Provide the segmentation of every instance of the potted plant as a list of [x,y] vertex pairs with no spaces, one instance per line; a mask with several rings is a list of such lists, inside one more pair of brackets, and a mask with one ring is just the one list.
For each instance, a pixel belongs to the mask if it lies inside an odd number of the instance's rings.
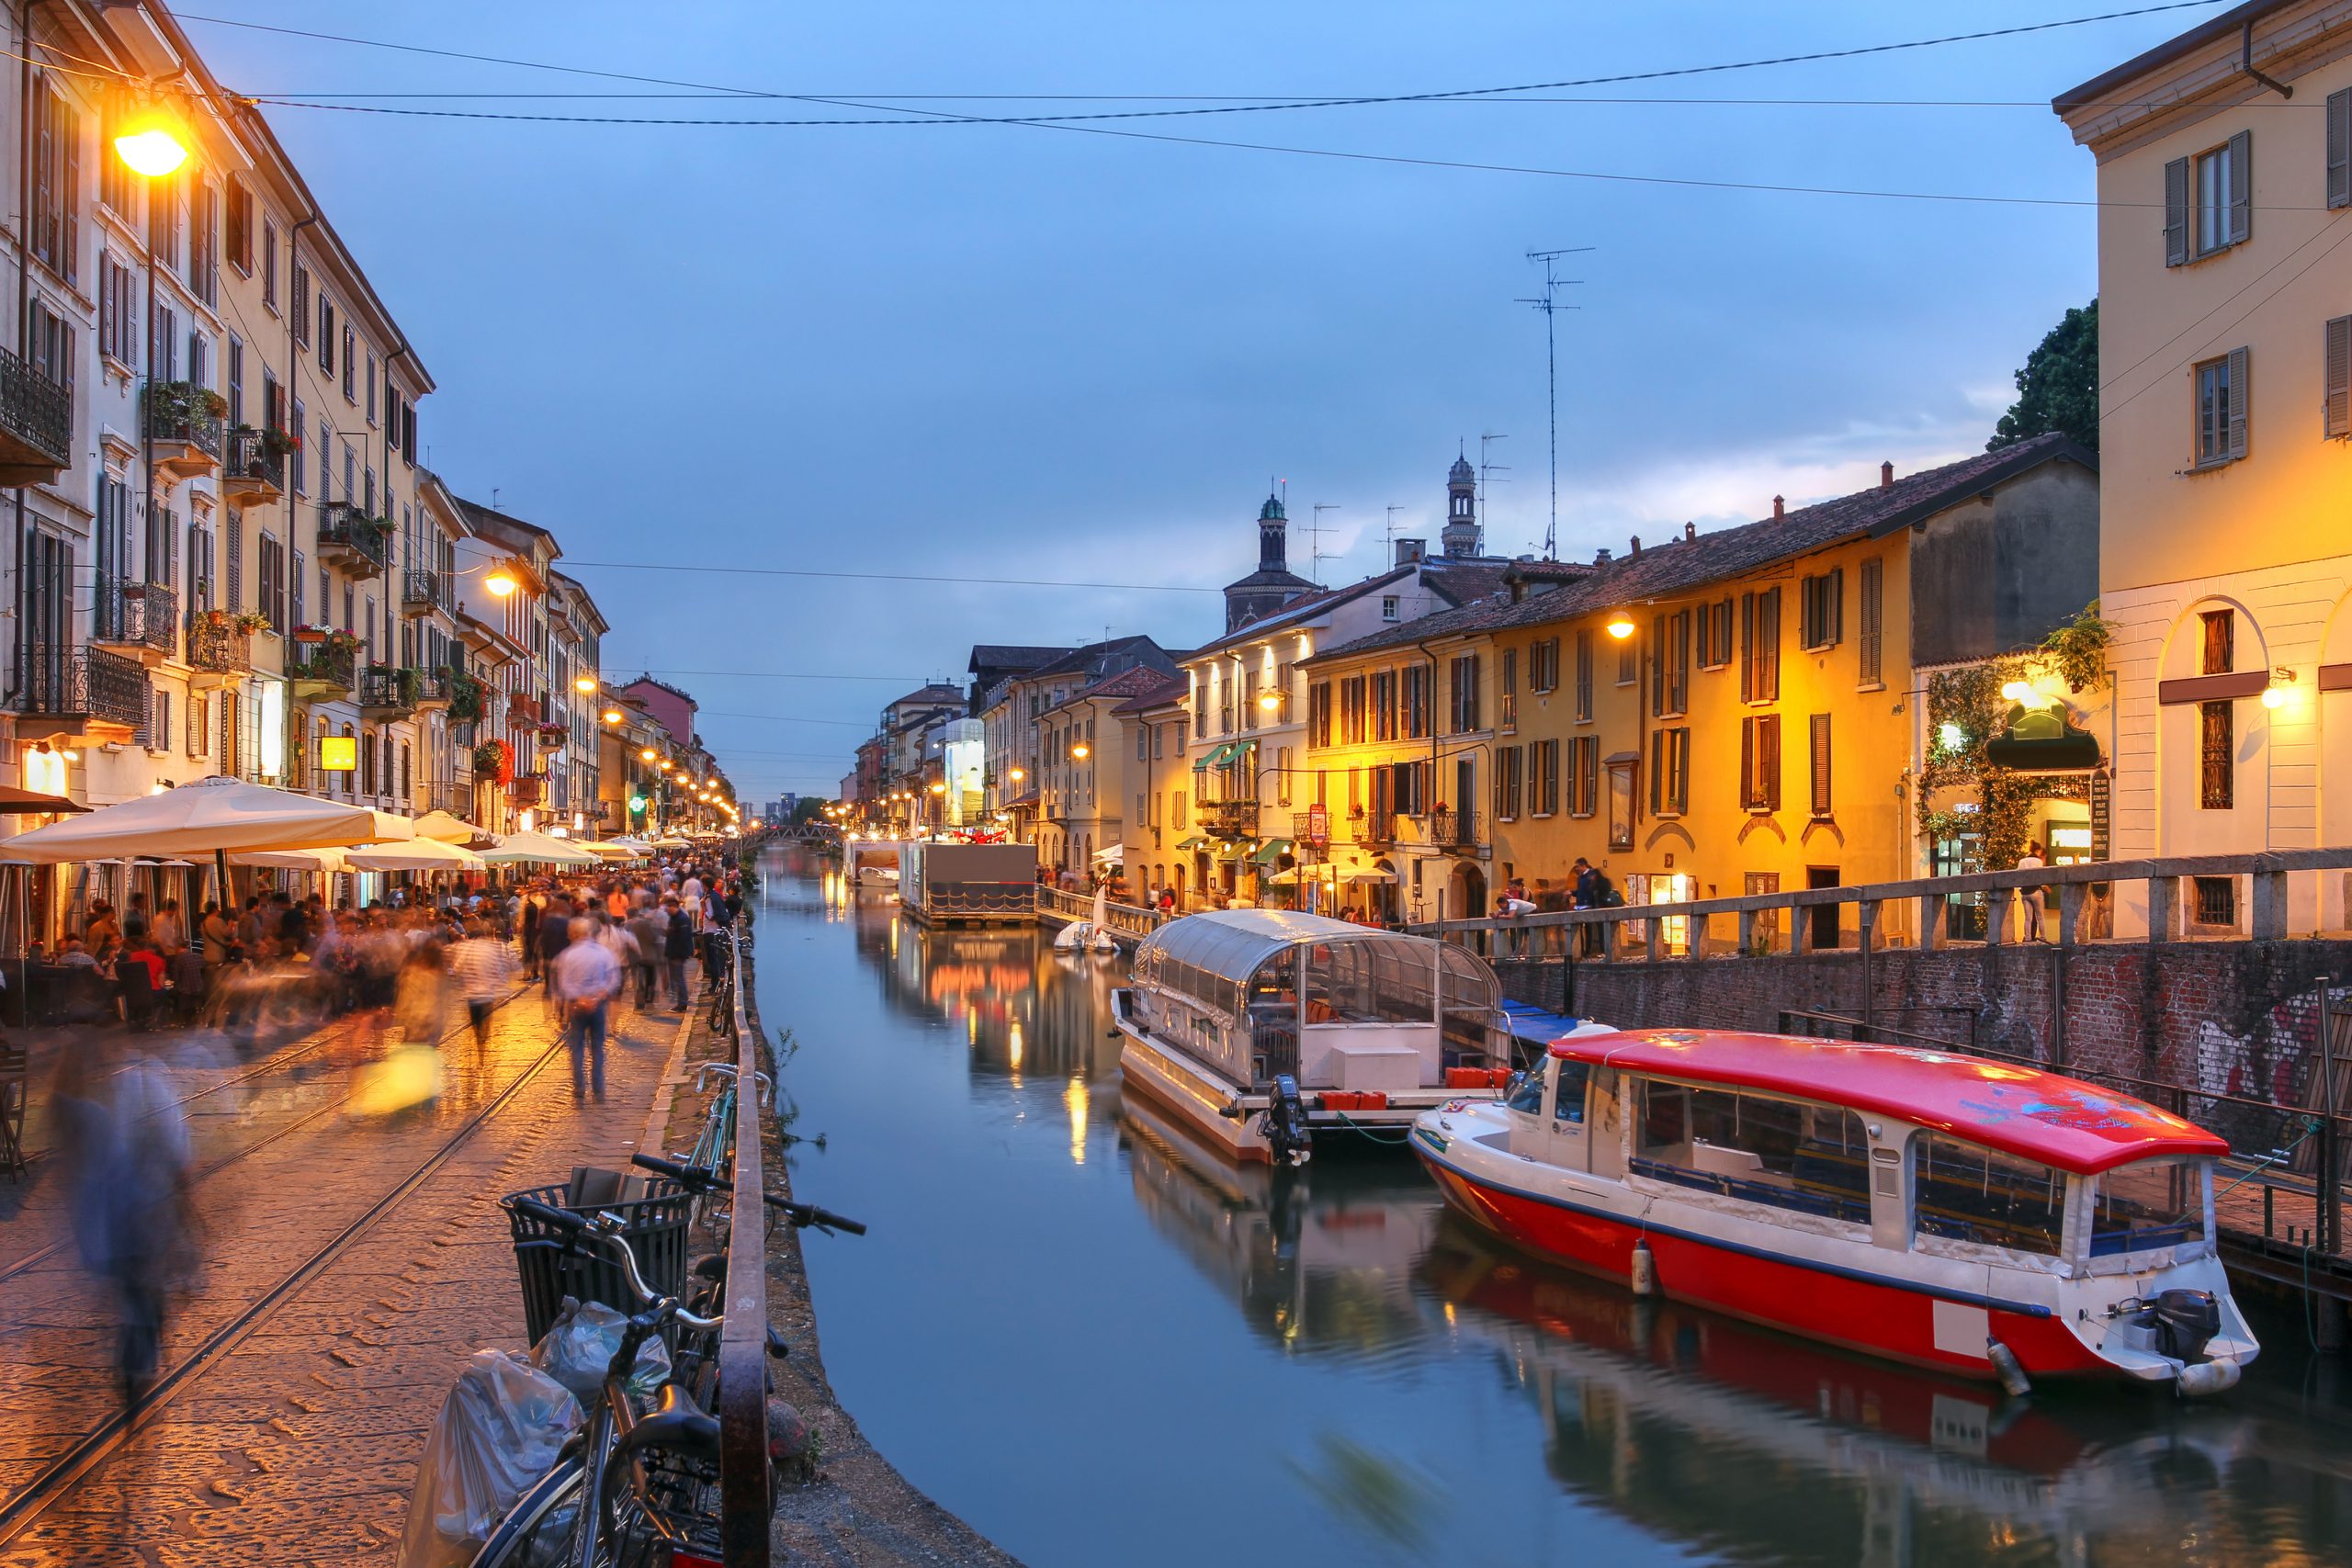
[[302,624],[296,626],[293,631],[293,640],[301,644],[317,644],[322,642],[328,634],[327,627],[311,624]]
[[261,433],[263,449],[272,457],[282,457],[302,446],[300,435],[273,426],[264,426]]
[[247,611],[235,614],[231,619],[231,624],[234,631],[243,636],[251,636],[271,629],[270,618],[264,613],[257,611]]

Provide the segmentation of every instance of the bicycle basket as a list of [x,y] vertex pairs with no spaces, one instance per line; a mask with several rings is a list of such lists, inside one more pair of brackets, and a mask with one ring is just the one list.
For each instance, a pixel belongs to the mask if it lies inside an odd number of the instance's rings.
[[[503,1201],[508,1215],[521,1283],[528,1341],[537,1345],[553,1324],[567,1295],[584,1301],[597,1301],[627,1314],[639,1309],[621,1265],[585,1245],[570,1240],[537,1218]],[[538,1187],[510,1195],[575,1213],[613,1213],[623,1221],[620,1235],[628,1243],[649,1286],[663,1295],[684,1292],[687,1234],[694,1201],[692,1194],[668,1178],[650,1179],[645,1197],[583,1206],[572,1199],[570,1183]]]

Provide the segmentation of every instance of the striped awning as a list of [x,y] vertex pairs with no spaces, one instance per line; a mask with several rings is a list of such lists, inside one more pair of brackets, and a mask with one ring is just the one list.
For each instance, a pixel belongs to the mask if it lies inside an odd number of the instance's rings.
[[1194,771],[1204,771],[1211,768],[1227,766],[1247,755],[1257,744],[1255,739],[1221,744],[1214,748],[1194,761],[1193,765]]

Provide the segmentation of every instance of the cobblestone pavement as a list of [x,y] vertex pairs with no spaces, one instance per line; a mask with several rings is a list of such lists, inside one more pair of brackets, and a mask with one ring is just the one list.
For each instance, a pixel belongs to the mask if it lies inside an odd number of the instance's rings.
[[[522,1308],[499,1195],[566,1178],[575,1164],[620,1165],[635,1148],[684,1029],[678,1013],[616,1016],[603,1103],[575,1104],[567,1064],[536,991],[524,991],[500,1010],[486,1051],[461,1031],[444,1044],[447,1089],[432,1106],[376,1119],[352,1115],[353,1068],[369,1047],[344,1025],[245,1061],[213,1040],[169,1039],[161,1054],[186,1089],[198,1153],[204,1262],[175,1303],[163,1361],[167,1370],[200,1354],[199,1366],[147,1408],[136,1427],[0,1543],[0,1565],[390,1563],[395,1557],[424,1435],[465,1358],[483,1345],[522,1348]],[[109,1370],[112,1333],[108,1303],[84,1275],[60,1212],[54,1168],[37,1163],[32,1179],[0,1210],[0,1508],[23,1494],[120,1409]],[[307,1279],[293,1276],[355,1225],[362,1227]]]

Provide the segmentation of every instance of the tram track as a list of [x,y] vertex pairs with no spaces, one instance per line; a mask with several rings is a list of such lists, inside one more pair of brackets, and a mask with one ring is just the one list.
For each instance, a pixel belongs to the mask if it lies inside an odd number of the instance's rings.
[[[181,1393],[260,1327],[277,1309],[348,1251],[363,1235],[420,1188],[566,1049],[560,1032],[484,1105],[389,1190],[266,1291],[154,1380],[134,1411],[119,1407],[0,1503],[0,1547],[9,1543],[85,1476],[107,1461]],[[348,1095],[304,1119],[306,1122],[349,1101]],[[265,1145],[257,1145],[222,1163],[233,1163]],[[265,1145],[295,1130],[289,1126],[264,1141]]]

